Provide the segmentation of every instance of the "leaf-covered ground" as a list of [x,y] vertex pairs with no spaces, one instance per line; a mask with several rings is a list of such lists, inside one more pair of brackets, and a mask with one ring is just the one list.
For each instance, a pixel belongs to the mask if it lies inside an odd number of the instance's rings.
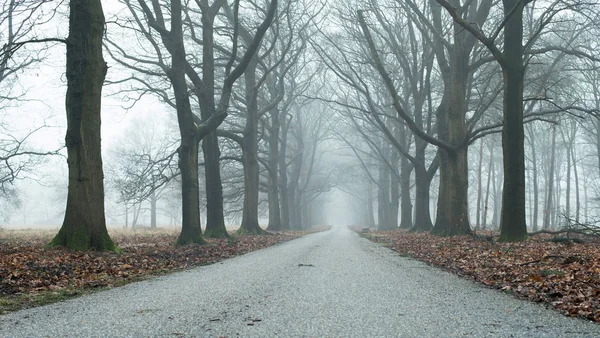
[[468,236],[444,238],[422,233],[409,233],[402,231],[390,231],[386,232],[362,232],[363,236],[389,247],[399,253],[464,276],[471,278],[488,286],[509,292],[519,297],[548,304],[567,315],[585,318],[600,323],[600,243],[593,241],[578,243],[571,241],[560,243],[551,242],[552,236],[546,235],[539,235],[520,243],[498,243],[488,238],[475,238]]
[[12,311],[68,298],[95,290],[122,285],[145,277],[212,263],[299,237],[307,232],[286,232],[260,236],[242,236],[229,239],[208,239],[208,245],[174,246],[179,231],[172,230],[112,231],[110,235],[122,250],[122,254],[103,253],[91,251],[85,252],[76,252],[61,248],[49,248],[45,247],[56,231],[5,231],[0,231],[0,314]]

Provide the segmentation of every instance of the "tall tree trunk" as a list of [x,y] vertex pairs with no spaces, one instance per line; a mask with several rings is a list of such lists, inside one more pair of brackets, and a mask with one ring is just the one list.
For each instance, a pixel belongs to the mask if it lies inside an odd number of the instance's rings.
[[289,205],[290,229],[299,230],[302,226],[301,219],[302,219],[300,210],[301,208],[301,194],[299,191],[299,180],[301,172],[302,163],[303,159],[303,154],[301,153],[296,156],[292,162],[292,168],[290,180],[288,186],[288,196]]
[[504,28],[504,50],[503,54],[504,60],[503,72],[504,90],[504,101],[502,141],[503,148],[504,177],[502,203],[502,211],[500,229],[501,233],[499,240],[504,241],[519,241],[527,238],[525,188],[524,139],[523,116],[523,78],[524,74],[522,41],[523,37],[523,12],[524,2],[520,0],[503,0],[504,14],[508,19]]
[[[392,223],[390,217],[391,212],[390,207],[390,169],[387,163],[381,158],[378,165],[378,182],[377,186],[378,206],[378,219],[377,230],[390,230],[390,224]],[[382,151],[385,156],[390,152],[386,149]]]
[[238,234],[250,234],[254,235],[267,233],[260,226],[258,220],[259,184],[258,142],[258,113],[256,77],[257,56],[255,56],[244,73],[245,77],[246,121],[243,136],[242,154],[244,173],[244,200],[241,227],[237,230]]
[[[455,146],[454,151],[442,151],[440,155],[440,194],[438,198],[438,217],[431,233],[443,236],[451,236],[471,233],[468,215],[468,170],[467,155],[468,151],[466,118],[467,106],[466,99],[469,70],[469,58],[470,50],[461,45],[464,41],[457,37],[450,56],[450,71],[449,80],[446,84],[449,88],[447,93],[448,97],[448,102],[442,110],[446,112],[444,120],[438,119],[438,123],[444,123],[443,132],[440,138],[445,139],[451,144]],[[455,25],[454,30],[456,35],[467,33],[459,25]]]
[[570,218],[571,216],[570,212],[571,212],[570,208],[571,186],[571,152],[569,146],[568,144],[565,150],[567,153],[567,168],[566,166],[567,174],[566,182],[565,211],[565,215]]
[[503,180],[502,173],[495,168],[491,175],[493,175],[492,180],[494,183],[494,208],[492,218],[492,223],[496,229],[499,227],[500,221],[500,216],[501,212],[500,210],[501,206],[502,190],[502,182]]
[[132,224],[131,228],[134,229],[137,227],[140,214],[141,214],[141,203],[139,203],[133,206],[133,217]]
[[67,39],[67,59],[66,72],[67,82],[66,105],[67,124],[66,143],[68,159],[69,181],[66,210],[64,220],[61,228],[49,245],[55,246],[63,246],[76,250],[120,251],[107,232],[105,216],[104,201],[103,171],[101,152],[101,108],[102,86],[108,69],[102,55],[102,42],[105,23],[101,0],[71,0],[69,6],[69,35]]
[[271,112],[271,125],[269,139],[269,160],[268,183],[269,222],[267,230],[272,231],[279,231],[282,227],[281,221],[280,198],[278,185],[279,174],[279,142],[280,126],[279,117],[280,111],[275,107]]
[[[553,199],[554,206],[554,210],[552,220],[551,228],[556,229],[558,228],[559,219],[561,212],[561,206],[560,204],[562,192],[561,181],[561,169],[560,162],[555,162],[554,165],[555,180],[554,187],[555,195]],[[561,149],[555,149],[558,151]],[[558,156],[559,158],[562,156]],[[560,155],[560,153],[557,154]]]
[[203,156],[205,165],[205,173],[206,217],[206,223],[205,236],[211,238],[227,238],[229,235],[225,226],[223,204],[223,191],[220,166],[220,152],[217,135],[213,132],[204,137],[202,141]]
[[551,227],[551,223],[553,214],[553,203],[554,191],[553,187],[554,181],[555,157],[556,147],[556,126],[557,125],[553,124],[552,138],[551,145],[551,153],[549,166],[550,166],[547,183],[547,192],[546,203],[544,212],[543,229],[548,229]]
[[490,158],[487,177],[486,192],[483,211],[482,224],[483,229],[486,229],[487,223],[487,218],[489,207],[489,203],[490,187],[493,169],[494,165],[493,156],[493,142],[489,142],[490,146]]
[[[220,152],[218,138],[215,132],[211,132],[202,139],[202,147],[205,166],[206,224],[205,233],[205,237],[216,238],[225,238],[229,237],[225,224],[224,218],[223,201],[223,191],[220,166]],[[203,86],[201,95],[199,97],[200,105],[200,109],[202,120],[207,121],[216,114],[215,105],[215,80],[214,33],[214,14],[205,7],[202,12],[202,23],[203,27],[202,32],[203,45],[202,58],[203,62],[202,69],[202,82]]]
[[177,241],[177,245],[184,245],[194,243],[199,243],[201,244],[205,242],[202,235],[201,230],[199,205],[200,201],[199,199],[198,152],[198,144],[195,138],[194,134],[186,140],[183,137],[179,150],[179,168],[181,173],[182,191],[182,230]]
[[534,232],[538,230],[538,220],[539,198],[538,176],[537,153],[535,146],[535,136],[533,132],[529,128],[530,134],[529,138],[531,146],[532,160],[533,185],[533,213],[532,220],[533,218],[532,228]]
[[281,199],[281,230],[288,230],[291,228],[290,221],[290,211],[289,204],[290,206],[289,196],[286,153],[287,153],[287,140],[289,124],[284,117],[281,128],[282,132],[282,136],[278,161],[279,161],[279,188]]
[[413,227],[412,212],[412,204],[410,191],[411,179],[411,172],[413,167],[407,158],[402,157],[401,161],[400,180],[401,204],[401,208],[400,217],[401,221],[400,226],[401,229],[409,229]]
[[201,231],[199,204],[198,147],[197,131],[190,103],[185,73],[186,55],[183,39],[182,16],[182,5],[180,0],[172,0],[171,5],[171,32],[170,49],[172,64],[169,75],[175,96],[176,108],[181,141],[178,150],[179,160],[178,165],[181,173],[182,193],[182,229],[177,241],[178,246],[193,243],[205,243]]
[[375,228],[374,209],[373,204],[374,206],[373,191],[373,184],[371,180],[369,179],[367,185],[368,183],[367,194],[367,203],[366,207],[367,217],[367,224],[369,228]]
[[425,168],[419,165],[414,167],[415,175],[415,216],[414,225],[411,230],[415,232],[430,231],[433,229],[430,213],[430,187],[431,179],[429,174]]
[[154,189],[150,197],[151,220],[151,225],[149,226],[153,229],[157,229],[157,197],[156,192]]
[[[571,148],[571,155],[572,159],[574,176],[575,180],[575,184],[576,204],[575,219],[578,223],[580,216],[580,196],[579,177],[577,167],[577,162],[575,152],[575,146],[574,146],[572,147]],[[575,135],[573,135],[574,139]]]
[[483,140],[480,140],[479,159],[477,175],[477,180],[478,184],[477,191],[477,197],[476,220],[476,229],[479,229],[481,225],[480,219],[481,213],[482,188],[482,175],[483,153]]
[[398,228],[398,219],[400,203],[400,190],[399,192],[400,185],[399,174],[397,168],[399,165],[399,154],[396,150],[392,150],[390,163],[392,167],[390,170],[390,209],[389,224],[389,228],[393,230]]

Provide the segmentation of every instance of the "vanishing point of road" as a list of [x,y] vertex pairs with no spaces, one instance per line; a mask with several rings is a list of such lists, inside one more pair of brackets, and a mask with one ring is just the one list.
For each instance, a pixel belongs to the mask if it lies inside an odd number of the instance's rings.
[[405,257],[359,236],[345,227],[336,227],[329,231],[314,234],[215,264],[148,280],[58,303],[0,316],[0,337],[440,337],[600,337],[600,325],[564,316],[539,304],[523,301]]

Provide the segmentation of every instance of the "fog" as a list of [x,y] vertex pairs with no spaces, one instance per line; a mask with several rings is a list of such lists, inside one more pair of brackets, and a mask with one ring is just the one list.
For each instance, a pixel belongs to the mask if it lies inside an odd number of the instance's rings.
[[[430,230],[441,215],[462,213],[459,221],[469,227],[498,229],[501,222],[503,189],[507,187],[503,169],[512,148],[502,145],[503,73],[494,53],[472,38],[472,48],[461,51],[470,60],[463,70],[468,73],[459,108],[445,105],[449,87],[458,83],[446,73],[455,36],[439,36],[441,47],[427,35],[427,20],[437,20],[426,10],[420,20],[403,14],[416,9],[385,2],[371,8],[364,26],[358,25],[359,16],[345,3],[333,1],[321,7],[308,0],[283,7],[274,27],[280,31],[268,30],[258,48],[261,59],[249,67],[233,86],[226,118],[218,128],[218,180],[222,181],[222,201],[226,226],[232,230],[242,224],[243,215],[258,209],[258,223],[264,228],[285,214],[289,227],[301,229],[320,224]],[[148,27],[141,9],[116,0],[103,2],[107,20],[104,54],[108,67],[102,98],[102,146],[107,227],[159,227],[181,227],[181,179],[177,151],[181,141],[175,93],[165,70],[170,67],[169,52],[156,32]],[[585,45],[595,36],[596,26],[585,31],[578,30],[576,13],[563,7],[531,10],[526,20],[531,28],[549,12],[561,19],[540,28],[548,38],[530,37],[529,50],[548,50],[530,57],[523,85],[524,134],[504,136],[522,139],[525,181],[515,185],[525,190],[524,213],[529,230],[562,226],[573,220],[592,223],[596,220],[599,183],[598,58],[575,48],[565,53],[561,38],[573,39],[569,46]],[[66,130],[65,99],[66,87],[64,46],[59,43],[34,43],[18,49],[6,65],[20,70],[3,77],[0,85],[9,95],[0,101],[2,144],[5,156],[2,205],[3,228],[58,228],[62,224],[67,196]],[[266,14],[246,3],[241,10],[246,31],[234,44],[232,24],[224,7],[215,29],[215,101],[223,96],[228,71],[226,61],[239,42],[242,53],[249,49],[250,38]],[[191,11],[182,36],[193,72],[186,73],[187,96],[199,128],[206,103],[193,81],[204,73],[199,58],[204,47],[193,39],[197,13]],[[49,4],[25,22],[31,29],[16,38],[23,40],[66,36],[66,6]],[[199,183],[201,226],[207,225],[207,208],[213,192],[214,172],[200,148]],[[466,166],[455,165],[442,154],[463,153]],[[497,23],[497,9],[492,9],[482,33],[491,34],[490,27]],[[461,111],[448,126],[440,112],[453,109]],[[389,27],[421,27],[407,36]],[[440,169],[457,171],[451,179],[440,178]],[[438,194],[443,188],[461,192],[449,197]],[[580,13],[596,13],[595,9],[581,5]],[[0,21],[1,32],[8,32],[8,22]],[[16,144],[23,153],[10,158]],[[251,194],[259,194],[256,201],[247,200]],[[450,21],[443,23],[445,29],[450,33]],[[388,56],[378,61],[377,53]],[[258,166],[256,175],[248,170]],[[230,66],[241,62],[234,58]]]

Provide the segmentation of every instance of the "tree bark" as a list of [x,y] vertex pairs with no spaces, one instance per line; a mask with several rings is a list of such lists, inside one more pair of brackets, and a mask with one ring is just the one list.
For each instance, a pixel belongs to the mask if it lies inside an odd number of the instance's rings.
[[154,189],[150,197],[151,221],[150,227],[153,229],[157,229],[157,195],[155,190]]
[[184,142],[182,137],[182,144],[179,149],[179,168],[181,173],[182,189],[182,230],[177,240],[177,245],[184,245],[194,243],[205,244],[201,231],[199,204],[200,203],[199,196],[198,155],[198,143],[193,135]]
[[481,212],[482,190],[482,175],[483,153],[483,140],[480,140],[479,159],[477,174],[477,196],[476,219],[476,229],[479,229],[481,225]]
[[180,134],[180,145],[178,149],[179,160],[178,165],[181,173],[182,193],[182,229],[177,241],[177,245],[182,245],[205,242],[202,235],[201,230],[199,206],[198,143],[197,132],[191,107],[185,74],[186,62],[186,54],[183,39],[182,14],[182,5],[180,0],[172,0],[171,5],[171,31],[170,50],[172,62],[171,68],[168,72],[175,96],[176,109]]
[[[440,194],[438,198],[438,217],[431,233],[442,236],[450,236],[467,234],[471,233],[468,215],[468,170],[467,155],[468,151],[467,130],[465,121],[467,108],[466,101],[466,91],[469,71],[468,62],[470,51],[465,55],[466,50],[460,46],[454,46],[450,58],[450,74],[448,94],[448,104],[437,112],[446,112],[444,119],[438,122],[445,123],[441,127],[449,143],[455,146],[453,151],[443,150],[440,155]],[[460,34],[456,30],[460,27],[456,25],[454,34]],[[454,43],[460,43],[461,39],[456,38]]]
[[401,202],[401,206],[400,219],[401,219],[400,226],[401,229],[408,229],[412,228],[413,224],[412,215],[412,204],[410,190],[411,181],[410,179],[413,166],[412,166],[407,158],[403,157],[401,160],[400,181]]
[[553,125],[552,137],[551,146],[551,153],[549,165],[549,171],[547,183],[547,192],[546,203],[544,212],[543,229],[549,229],[551,226],[551,221],[553,214],[554,205],[553,204],[554,191],[553,187],[554,181],[555,157],[556,147],[556,125]]
[[270,169],[268,172],[268,191],[269,213],[269,223],[267,229],[269,231],[280,231],[282,228],[282,221],[281,216],[279,186],[278,182],[279,178],[279,144],[280,124],[279,117],[280,113],[278,109],[275,108],[271,110],[271,123],[269,139],[269,163]]
[[211,238],[227,238],[229,235],[225,226],[223,204],[223,191],[220,167],[220,151],[216,133],[213,132],[204,137],[202,141],[203,156],[205,165],[206,209],[206,223],[205,236]]
[[[377,229],[382,231],[389,230],[391,222],[390,217],[390,169],[387,163],[381,158],[378,164],[377,200],[378,208],[378,220]],[[389,152],[386,146],[381,146],[382,152],[381,156],[387,156]]]
[[[575,153],[575,148],[574,144],[571,148],[571,154],[573,166],[573,170],[575,182],[576,205],[575,218],[576,222],[579,222],[581,205],[580,200],[580,195],[579,178],[577,166],[577,161]],[[575,138],[575,134],[573,134],[573,138]]]
[[70,0],[69,35],[67,39],[67,59],[66,72],[67,82],[66,105],[67,124],[66,143],[68,159],[69,177],[68,195],[65,216],[61,229],[51,242],[50,246],[63,246],[75,250],[119,251],[107,232],[104,210],[104,199],[103,172],[101,152],[101,108],[102,86],[108,69],[102,55],[104,24],[104,15],[100,0]]
[[399,174],[397,169],[399,165],[399,154],[397,150],[391,149],[391,156],[390,163],[392,167],[390,169],[390,203],[389,228],[393,230],[398,228],[398,219],[400,203],[400,190],[399,192],[400,185],[399,178]]
[[414,169],[415,173],[415,218],[414,225],[410,231],[418,232],[431,231],[433,227],[430,214],[430,185],[431,181],[429,173],[422,167],[416,165]]
[[492,173],[494,165],[493,158],[493,142],[489,142],[490,146],[489,145],[490,151],[490,158],[487,177],[486,192],[486,194],[484,204],[482,220],[482,225],[483,229],[486,229],[487,225],[487,217],[489,208],[489,204],[490,186],[492,177]]
[[279,187],[281,199],[281,230],[287,230],[291,229],[290,219],[289,196],[287,166],[287,161],[286,157],[287,153],[287,139],[289,127],[289,123],[284,117],[281,128],[282,132],[280,151],[278,160],[279,162]]
[[[228,238],[229,235],[225,226],[223,204],[223,191],[220,166],[220,151],[218,138],[215,132],[211,132],[202,138],[202,147],[205,166],[206,225],[205,232],[205,236],[211,238]],[[202,23],[203,27],[202,32],[203,45],[202,58],[203,62],[202,69],[203,93],[199,95],[200,111],[202,120],[207,121],[216,115],[215,92],[215,78],[214,41],[214,14],[205,7],[202,11]]]
[[254,235],[267,233],[260,226],[258,220],[259,177],[258,148],[258,138],[257,134],[258,122],[258,113],[256,75],[257,57],[255,56],[245,71],[245,86],[246,90],[245,94],[246,104],[246,122],[243,135],[242,157],[244,172],[244,199],[242,221],[241,226],[236,233],[240,234],[250,234]]
[[525,187],[524,138],[523,115],[523,78],[524,74],[522,41],[523,37],[523,13],[524,1],[518,0],[503,0],[504,14],[507,19],[504,29],[503,75],[504,87],[503,118],[503,126],[502,135],[504,174],[500,231],[500,241],[519,241],[527,239]]
[[530,127],[530,136],[529,138],[531,147],[532,159],[533,188],[533,205],[532,228],[533,232],[538,231],[538,220],[539,198],[538,176],[537,153],[535,147],[535,136],[533,132],[532,132]]

